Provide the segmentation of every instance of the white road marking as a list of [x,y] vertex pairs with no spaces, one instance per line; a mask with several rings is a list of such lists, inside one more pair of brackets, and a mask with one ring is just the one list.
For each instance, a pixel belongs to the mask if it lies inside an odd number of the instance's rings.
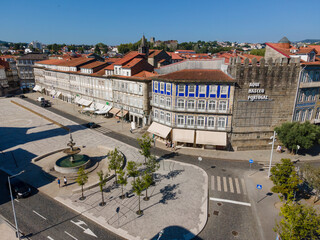
[[244,179],[241,179],[241,182],[244,194],[247,195],[246,187],[245,186]]
[[49,236],[47,236],[48,239],[53,240],[55,240]]
[[73,236],[69,233],[65,231],[64,232],[72,238],[76,240],[79,240]]
[[215,181],[214,180],[214,176],[211,176],[211,189],[214,190],[215,190],[215,184],[214,186]]
[[48,220],[40,214],[33,210],[33,212],[45,220]]
[[231,203],[240,205],[251,206],[251,204],[246,202],[235,201],[226,199],[215,198],[211,198],[210,196],[210,200],[215,201],[217,201]]
[[83,232],[89,235],[93,236],[97,238],[97,237],[89,228],[85,228],[80,225],[83,225],[83,223],[86,227],[87,225],[84,221],[78,220],[78,222],[75,222],[71,220],[71,222],[78,226],[79,227],[85,231]]
[[232,179],[230,176],[229,178],[230,192],[234,193],[234,189]]
[[15,199],[13,199],[17,202],[19,202],[19,200]]
[[238,178],[235,178],[235,185],[236,191],[239,195],[241,192],[240,191],[240,187],[239,183]]
[[221,191],[221,181],[220,176],[217,176],[217,185],[218,191]]
[[224,191],[227,192],[228,191],[227,186],[227,181],[226,177],[223,177],[223,179]]

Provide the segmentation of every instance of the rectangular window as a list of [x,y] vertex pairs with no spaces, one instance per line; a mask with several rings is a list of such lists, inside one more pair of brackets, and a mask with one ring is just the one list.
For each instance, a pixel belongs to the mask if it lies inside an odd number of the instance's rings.
[[304,109],[301,113],[301,122],[304,122],[305,120],[306,111]]
[[209,100],[208,105],[208,110],[216,110],[216,101],[213,100]]
[[209,89],[209,93],[212,94],[217,94],[217,86],[215,85],[210,85]]
[[199,93],[201,94],[205,94],[206,92],[206,85],[199,85]]
[[158,90],[158,82],[156,80],[154,83],[154,89],[157,90]]
[[183,99],[178,99],[177,104],[178,102],[178,108],[184,108],[184,104],[185,104]]
[[166,98],[166,105],[167,107],[171,107],[171,98]]
[[182,115],[178,115],[177,118],[177,124],[180,125],[184,125],[184,116]]
[[215,118],[213,117],[208,117],[207,122],[208,120],[207,124],[209,128],[210,126],[212,129],[215,125]]
[[195,85],[189,85],[188,89],[189,95],[192,94],[196,93],[195,92]]
[[162,96],[160,96],[160,105],[164,105],[164,97]]
[[195,101],[193,100],[188,100],[187,103],[187,108],[190,109],[194,109],[195,107]]
[[162,81],[160,84],[160,91],[164,91],[164,83]]
[[198,103],[198,109],[201,110],[205,110],[205,100],[199,100]]
[[184,93],[185,86],[180,84],[179,86],[178,84],[178,93]]
[[219,100],[219,111],[226,111],[227,107],[227,102],[225,100],[221,100],[220,102]]
[[312,111],[314,110],[310,109],[309,109],[307,113],[307,120],[311,120],[312,115]]
[[170,123],[171,121],[171,114],[170,113],[166,113],[166,121]]
[[217,124],[218,128],[225,128],[226,126],[226,118],[224,117],[219,117],[218,119],[218,123]]
[[187,116],[187,125],[189,126],[193,126],[194,124],[194,116]]
[[171,84],[167,83],[166,86],[166,92],[170,93],[171,91]]
[[157,104],[158,104],[158,95],[154,95],[154,103]]
[[294,116],[294,121],[299,121],[300,113],[300,111],[296,111],[295,115]]
[[221,91],[220,90],[221,94],[225,94],[223,95],[227,94],[228,86],[222,86],[220,87]]
[[202,116],[198,116],[197,121],[197,126],[202,127],[204,126],[204,117]]
[[154,113],[154,118],[158,118],[158,110],[155,110]]
[[142,85],[139,85],[139,93],[142,93]]
[[160,113],[160,119],[163,120],[164,120],[164,112],[162,110]]

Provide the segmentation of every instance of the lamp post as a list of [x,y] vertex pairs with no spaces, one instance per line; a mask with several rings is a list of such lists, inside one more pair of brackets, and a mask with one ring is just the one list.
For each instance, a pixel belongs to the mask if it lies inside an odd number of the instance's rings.
[[161,230],[159,233],[157,240],[159,240],[160,239],[164,232],[164,230]]
[[268,172],[268,178],[270,178],[271,172],[271,167],[273,155],[274,147],[274,143],[276,140],[276,136],[275,138],[276,134],[276,132],[275,130],[273,136],[270,137],[271,140],[272,138],[272,142],[268,144],[272,144],[272,147],[270,156],[270,160]]
[[14,218],[16,229],[16,235],[19,240],[20,240],[20,235],[18,227],[17,218],[16,220],[16,215],[15,211],[13,198],[12,193],[10,179],[11,178],[15,177],[23,173],[24,171],[24,170],[19,173],[12,176],[8,176],[8,181],[10,194],[12,206]]

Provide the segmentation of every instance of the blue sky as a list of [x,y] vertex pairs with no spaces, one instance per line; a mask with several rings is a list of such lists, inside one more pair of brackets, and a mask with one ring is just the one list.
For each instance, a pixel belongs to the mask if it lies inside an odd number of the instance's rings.
[[1,12],[0,16],[1,22],[0,40],[16,42],[29,42],[37,40],[43,43],[92,44],[100,42],[111,45],[138,41],[144,33],[148,40],[152,35],[158,40],[165,40],[174,39],[180,42],[201,40],[208,41],[212,40],[246,42],[276,42],[286,35],[290,41],[302,40],[308,38],[320,39],[320,15],[317,11],[320,7],[320,0],[269,0],[265,1],[259,0],[209,0],[205,1],[199,0],[162,0],[158,1],[136,0],[119,0],[115,1],[103,0],[66,0],[62,1],[46,0],[0,0]]

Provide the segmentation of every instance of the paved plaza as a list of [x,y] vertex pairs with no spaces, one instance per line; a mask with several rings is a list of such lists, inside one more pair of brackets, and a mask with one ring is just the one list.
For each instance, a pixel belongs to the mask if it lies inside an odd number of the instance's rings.
[[[135,161],[141,164],[144,160],[137,149],[97,132],[79,125],[67,119],[20,99],[0,99],[0,126],[2,137],[0,141],[0,146],[2,150],[1,168],[12,173],[16,173],[23,169],[27,171],[20,176],[29,183],[43,192],[116,233],[128,239],[148,239],[157,238],[157,234],[165,228],[165,236],[171,239],[190,239],[199,233],[205,225],[207,218],[208,183],[207,174],[200,168],[187,164],[166,160],[161,162],[161,167],[156,175],[156,185],[150,188],[149,193],[151,197],[149,201],[141,200],[141,209],[145,211],[143,216],[138,217],[135,213],[138,209],[138,197],[131,192],[130,184],[127,185],[125,191],[130,192],[129,198],[122,200],[117,197],[121,194],[121,187],[116,187],[104,193],[107,202],[106,206],[102,208],[98,205],[101,200],[101,194],[97,188],[93,188],[84,192],[87,197],[85,201],[79,202],[79,186],[72,182],[66,187],[59,188],[56,182],[42,170],[49,170],[51,166],[47,159],[42,159],[36,162],[31,161],[40,156],[66,147],[69,137],[69,133],[59,126],[11,102],[11,100],[23,105],[70,129],[77,145],[85,149],[93,149],[105,146],[111,149],[116,147],[123,152],[128,161]],[[96,171],[89,174],[89,185],[93,185],[97,182]],[[120,206],[119,221],[115,209]],[[111,189],[112,179],[105,188]]]

